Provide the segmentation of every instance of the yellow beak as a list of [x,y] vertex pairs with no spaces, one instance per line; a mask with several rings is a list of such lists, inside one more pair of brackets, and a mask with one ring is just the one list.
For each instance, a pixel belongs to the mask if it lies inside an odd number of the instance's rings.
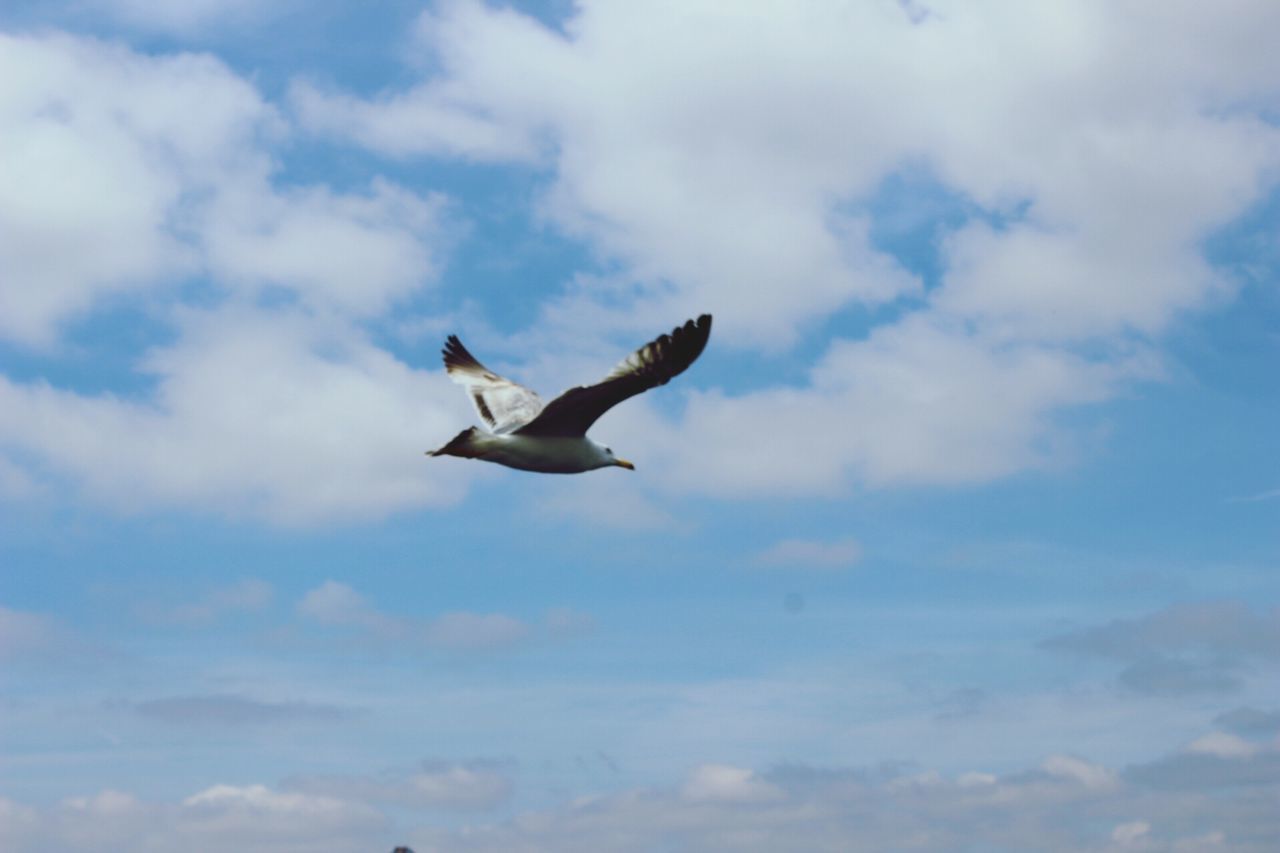
[[633,463],[624,459],[620,458],[615,458],[615,465],[630,470],[634,471],[635,467]]

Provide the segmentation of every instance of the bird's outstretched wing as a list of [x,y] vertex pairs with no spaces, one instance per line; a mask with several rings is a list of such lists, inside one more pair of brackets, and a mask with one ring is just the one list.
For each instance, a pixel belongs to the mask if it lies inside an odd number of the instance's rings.
[[584,435],[594,422],[608,410],[624,400],[665,383],[688,368],[698,357],[706,346],[711,328],[711,315],[705,314],[674,329],[670,335],[664,334],[642,347],[616,366],[613,371],[597,384],[571,388],[552,401],[530,422],[515,431],[522,435],[577,437]]
[[498,375],[484,367],[463,345],[455,335],[449,335],[443,350],[443,357],[447,373],[453,381],[466,387],[479,415],[492,432],[499,434],[512,432],[529,423],[543,410],[543,404],[539,396],[531,390]]

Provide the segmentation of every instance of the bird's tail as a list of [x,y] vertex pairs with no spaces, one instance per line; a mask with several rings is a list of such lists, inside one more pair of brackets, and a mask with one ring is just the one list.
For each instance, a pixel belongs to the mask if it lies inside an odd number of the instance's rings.
[[431,451],[427,451],[427,455],[435,457],[447,455],[468,458],[476,458],[480,455],[474,446],[473,438],[477,431],[476,427],[472,426],[462,431],[447,443],[441,447]]

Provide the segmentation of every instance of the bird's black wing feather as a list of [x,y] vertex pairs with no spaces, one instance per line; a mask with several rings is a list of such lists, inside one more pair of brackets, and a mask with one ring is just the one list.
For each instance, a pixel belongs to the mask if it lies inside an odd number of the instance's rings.
[[667,382],[687,369],[701,354],[708,342],[712,319],[709,314],[704,314],[661,336],[642,347],[622,362],[598,384],[571,388],[546,405],[536,418],[514,432],[521,435],[575,437],[584,435],[596,420],[611,408],[624,400]]

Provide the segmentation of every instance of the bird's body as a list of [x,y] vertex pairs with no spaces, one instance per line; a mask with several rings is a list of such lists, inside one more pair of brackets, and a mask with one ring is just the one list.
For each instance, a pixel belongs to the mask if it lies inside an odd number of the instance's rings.
[[662,384],[685,370],[702,352],[710,334],[711,316],[706,314],[645,345],[622,362],[597,385],[573,387],[544,406],[537,394],[488,370],[469,353],[455,335],[448,338],[443,354],[447,372],[455,382],[466,385],[478,413],[491,431],[485,432],[470,426],[429,456],[445,455],[484,460],[514,468],[545,473],[579,473],[606,467],[635,468],[631,463],[614,455],[612,450],[587,438],[585,432],[605,411],[625,399]]
[[531,436],[516,434],[491,434],[472,427],[430,455],[450,455],[487,461],[522,470],[544,473],[579,473],[610,466],[630,467],[630,463],[616,458],[608,449],[585,437]]

